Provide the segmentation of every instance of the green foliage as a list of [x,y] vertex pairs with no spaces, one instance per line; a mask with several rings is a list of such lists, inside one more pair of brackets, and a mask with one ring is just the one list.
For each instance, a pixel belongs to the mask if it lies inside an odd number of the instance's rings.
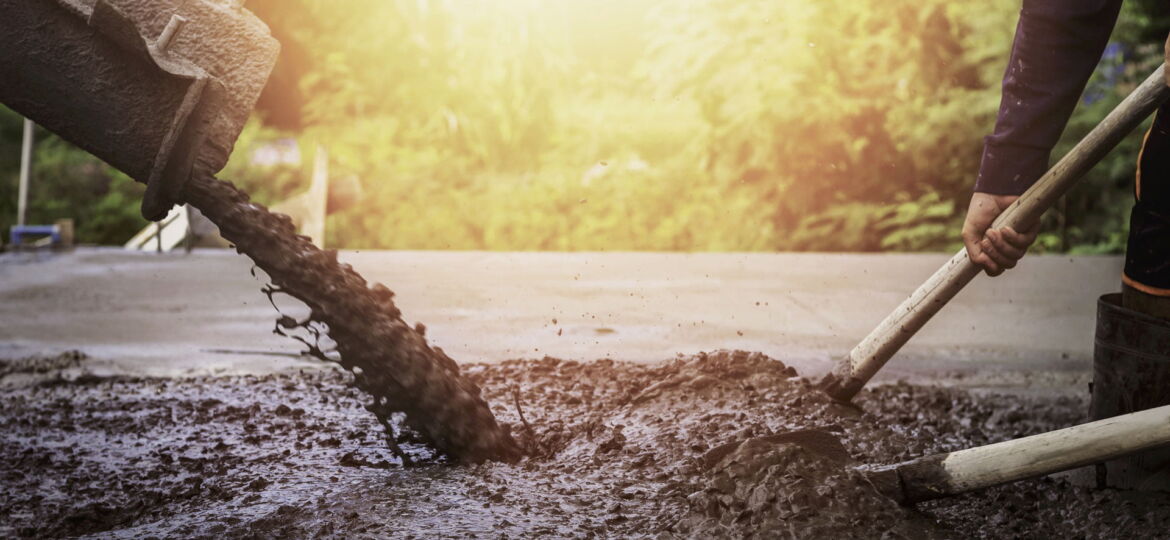
[[591,56],[596,45],[577,26],[598,32],[578,10],[531,1],[489,6],[441,2],[380,2],[303,0],[307,15],[291,31],[312,53],[302,87],[308,124],[304,137],[327,145],[339,169],[362,178],[367,198],[360,204],[330,218],[331,241],[353,247],[516,249],[850,250],[937,249],[954,244],[958,211],[978,164],[981,136],[989,129],[998,100],[998,80],[1011,36],[1014,8],[969,3],[793,2],[706,0],[625,7],[626,27],[640,28],[644,39],[627,41],[629,62],[599,62]]
[[[252,200],[267,206],[276,204],[292,195],[307,189],[310,171],[303,165],[294,165],[282,163],[265,164],[255,159],[256,153],[266,146],[288,138],[282,133],[264,126],[259,122],[254,120],[246,124],[235,144],[232,158],[224,169],[218,176],[230,180],[248,193]],[[311,160],[301,160],[305,163],[311,163]]]
[[[1037,244],[1042,251],[1066,251],[1076,254],[1116,254],[1125,251],[1137,158],[1143,135],[1148,129],[1148,120],[1105,158],[1044,217],[1041,234]],[[1134,48],[1133,57],[1127,62],[1105,60],[1089,83],[1090,88],[1101,84],[1105,69],[1117,65],[1123,70],[1117,81],[1103,93],[1101,99],[1089,105],[1081,103],[1053,154],[1058,157],[1066,153],[1162,62],[1163,40],[1166,33],[1167,19],[1141,12],[1139,3],[1126,5],[1113,38]],[[1154,42],[1149,41],[1150,34],[1161,37]]]
[[781,249],[937,249],[950,243],[957,230],[942,212],[953,212],[967,195],[980,155],[979,137],[990,129],[999,98],[995,91],[1011,37],[1012,10],[973,2],[858,2],[845,0],[810,3],[757,1],[701,0],[688,3],[689,10],[664,9],[667,31],[659,32],[649,70],[667,93],[687,95],[698,102],[707,125],[705,147],[707,171],[730,189],[773,202],[769,218],[776,230],[791,231],[769,247]]
[[931,192],[912,200],[904,193],[895,198],[903,202],[870,203],[852,202],[832,206],[823,212],[802,218],[795,228],[795,232],[786,242],[795,250],[859,251],[924,251],[957,246],[957,242],[951,241],[955,246],[946,245],[947,239],[953,237],[961,225],[953,200],[942,200],[939,194]]
[[358,173],[404,172],[408,174],[444,168],[461,168],[463,174],[483,170],[527,170],[536,165],[551,141],[548,120],[552,115],[551,98],[555,83],[567,82],[558,73],[543,28],[524,17],[524,1],[503,5],[409,1],[305,0],[306,20],[290,34],[311,44],[311,68],[301,82],[303,92],[311,97],[303,109],[311,135],[328,141],[336,160]]
[[[297,118],[300,132],[279,132],[255,120],[247,126],[223,176],[240,184],[264,205],[279,202],[307,188],[313,149],[322,144],[329,152],[332,178],[357,177],[364,197],[329,216],[329,245],[352,248],[541,250],[766,250],[907,251],[955,249],[985,135],[992,127],[1019,3],[934,0],[673,0],[631,0],[467,2],[456,0],[251,0],[294,54],[281,60],[296,63],[273,80],[298,86],[284,96],[298,96],[294,111],[262,110],[257,118]],[[38,151],[32,219],[75,218],[82,241],[120,243],[142,224],[136,213],[142,187],[44,133]],[[1123,249],[1138,136],[1129,138],[1046,216],[1038,250],[1113,254]],[[1158,61],[1169,18],[1160,2],[1137,0],[1127,3],[1113,40],[1129,48],[1119,81],[1098,74],[1090,86],[1100,99],[1078,109],[1055,156],[1062,154],[1101,119]],[[0,108],[0,226],[8,226],[15,213],[15,177],[19,146],[19,117]],[[296,137],[306,159],[298,166],[256,164],[251,156],[274,140]]]
[[[26,219],[29,224],[53,224],[57,219],[70,218],[74,220],[76,241],[80,243],[105,244],[121,244],[148,223],[140,216],[139,207],[144,187],[116,170],[43,129],[36,129],[36,143],[30,178],[29,204]],[[4,149],[0,164],[0,227],[6,233],[16,219],[19,161],[23,120],[9,109],[0,107],[0,148]]]

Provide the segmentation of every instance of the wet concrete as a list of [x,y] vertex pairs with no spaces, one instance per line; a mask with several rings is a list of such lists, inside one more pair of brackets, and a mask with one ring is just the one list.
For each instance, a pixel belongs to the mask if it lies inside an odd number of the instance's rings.
[[203,174],[194,176],[184,187],[183,198],[216,224],[222,237],[233,243],[236,251],[247,256],[268,278],[262,290],[275,310],[280,311],[275,297],[291,297],[308,308],[308,314],[300,317],[280,312],[272,332],[301,342],[307,355],[344,368],[353,376],[353,384],[372,398],[364,407],[376,416],[385,429],[390,447],[409,461],[393,442],[397,432],[390,417],[400,415],[404,424],[426,440],[429,445],[453,459],[471,462],[490,460],[513,461],[522,454],[507,429],[497,422],[475,383],[463,375],[458,364],[426,339],[424,324],[408,325],[394,301],[395,293],[381,283],[370,283],[350,266],[339,261],[337,251],[319,249],[308,236],[299,235],[290,217],[269,211],[231,183]]
[[[907,384],[887,384],[862,392],[857,409],[829,403],[789,366],[760,354],[723,352],[644,363],[544,359],[464,366],[464,374],[480,387],[494,414],[537,454],[515,464],[454,465],[438,460],[406,430],[398,442],[418,463],[408,468],[385,446],[378,421],[363,408],[366,397],[348,385],[353,376],[341,370],[323,369],[255,375],[160,378],[93,375],[85,355],[33,357],[3,364],[0,396],[0,536],[215,537],[296,536],[371,537],[838,537],[991,538],[1014,537],[1158,537],[1170,529],[1170,496],[1087,490],[1054,478],[1029,481],[907,509],[882,498],[850,467],[862,463],[885,463],[1037,433],[1083,421],[1088,403],[1077,397],[1001,395]],[[845,452],[813,451],[774,435],[815,427],[837,435]]]

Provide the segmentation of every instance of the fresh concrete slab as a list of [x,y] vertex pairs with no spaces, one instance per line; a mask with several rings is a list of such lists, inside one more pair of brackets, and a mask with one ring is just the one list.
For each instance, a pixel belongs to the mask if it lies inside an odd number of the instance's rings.
[[[389,285],[408,322],[425,322],[430,340],[460,362],[493,362],[512,358],[549,356],[585,360],[603,358],[649,362],[722,347],[762,351],[814,376],[824,372],[950,256],[946,254],[697,253],[545,253],[349,251],[340,256],[368,279]],[[191,255],[142,253],[90,248],[62,254],[9,254],[0,256],[0,357],[76,348],[100,359],[109,370],[148,374],[255,372],[317,365],[295,357],[299,344],[271,333],[276,312],[259,289],[266,282],[246,258],[225,250],[198,250]],[[1118,289],[1121,257],[1030,256],[1015,270],[1000,278],[978,277],[887,366],[880,378],[977,379],[1011,385],[1022,376],[1034,381],[1048,377],[1062,385],[1080,384],[1091,365],[1096,297]],[[280,302],[285,310],[298,311],[290,302]]]

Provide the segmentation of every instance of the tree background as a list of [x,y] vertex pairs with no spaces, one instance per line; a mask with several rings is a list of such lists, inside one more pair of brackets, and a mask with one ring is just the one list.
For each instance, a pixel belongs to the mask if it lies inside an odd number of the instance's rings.
[[[250,0],[247,6],[268,23],[284,48],[276,71],[223,176],[243,186],[268,205],[307,189],[311,160],[298,164],[260,164],[251,158],[278,140],[296,139],[306,158],[318,144],[329,150],[332,176],[360,184],[362,196],[333,209],[328,221],[328,245],[353,249],[931,251],[956,249],[962,215],[999,100],[999,86],[1020,3],[961,0],[564,0]],[[80,242],[121,244],[146,223],[137,215],[142,186],[46,132],[39,129],[28,220],[38,224],[72,216]],[[1113,254],[1123,251],[1139,137],[1131,136],[1046,216],[1037,250]],[[1165,1],[1129,0],[1111,42],[1054,156],[1061,156],[1161,61],[1161,45],[1170,27]],[[21,118],[0,106],[0,229],[6,231],[15,219]]]

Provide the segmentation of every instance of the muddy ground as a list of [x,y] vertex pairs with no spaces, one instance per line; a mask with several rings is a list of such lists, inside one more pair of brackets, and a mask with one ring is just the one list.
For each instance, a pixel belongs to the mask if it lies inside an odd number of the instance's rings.
[[[532,360],[463,367],[483,389],[497,416],[539,454],[516,464],[453,465],[433,456],[405,433],[398,442],[417,463],[406,468],[389,448],[375,418],[363,408],[363,396],[347,385],[347,374],[327,367],[259,376],[152,378],[96,376],[86,370],[89,359],[80,353],[4,362],[0,370],[0,536],[219,537],[685,537],[1144,538],[1170,536],[1170,495],[1090,490],[1059,479],[1040,479],[905,509],[879,496],[851,466],[868,463],[883,464],[1037,433],[1083,421],[1087,402],[1073,397],[975,394],[956,389],[893,383],[864,391],[853,409],[828,402],[790,367],[758,353],[719,352],[649,364]],[[816,427],[837,435],[844,449],[825,443],[813,451],[775,434]]]

